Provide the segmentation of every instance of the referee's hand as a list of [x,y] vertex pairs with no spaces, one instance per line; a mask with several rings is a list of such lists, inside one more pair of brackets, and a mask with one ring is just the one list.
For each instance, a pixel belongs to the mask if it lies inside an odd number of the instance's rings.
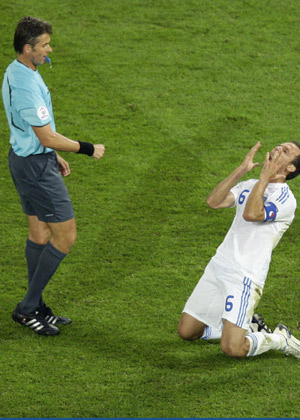
[[94,152],[93,157],[96,161],[97,160],[103,157],[105,150],[105,146],[101,144],[94,144]]
[[71,172],[70,169],[69,163],[66,161],[56,152],[57,154],[58,163],[59,167],[59,172],[60,170],[61,175],[65,176],[69,176]]

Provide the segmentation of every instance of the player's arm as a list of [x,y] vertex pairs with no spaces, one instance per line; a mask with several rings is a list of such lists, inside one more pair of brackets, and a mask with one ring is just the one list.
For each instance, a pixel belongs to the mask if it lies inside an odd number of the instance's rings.
[[238,166],[229,176],[216,186],[212,192],[208,196],[206,200],[208,206],[214,209],[231,207],[235,204],[235,199],[234,194],[230,191],[236,184],[243,175],[250,171],[255,167],[259,165],[258,163],[253,163],[253,159],[257,151],[260,147],[260,141],[254,146],[252,147],[245,157],[241,165]]
[[268,184],[263,180],[259,180],[255,185],[250,194],[246,203],[243,215],[243,218],[247,221],[253,221],[260,222],[265,220],[265,214],[263,194]]
[[49,123],[42,127],[32,127],[36,135],[41,143],[44,147],[48,147],[58,151],[81,153],[91,156],[96,160],[100,159],[103,155],[105,150],[105,146],[101,144],[94,144],[83,142],[75,141],[68,138],[58,133],[53,131]]
[[270,182],[275,180],[278,178],[285,178],[285,175],[278,173],[278,172],[282,165],[281,151],[276,151],[271,160],[269,155],[271,154],[267,153],[260,176],[259,180],[255,185],[250,194],[246,203],[244,211],[243,216],[246,221],[250,221],[259,222],[267,220],[268,216],[267,212],[276,209],[272,209],[272,203],[270,203],[268,208],[265,207],[264,202],[264,194],[265,190]]

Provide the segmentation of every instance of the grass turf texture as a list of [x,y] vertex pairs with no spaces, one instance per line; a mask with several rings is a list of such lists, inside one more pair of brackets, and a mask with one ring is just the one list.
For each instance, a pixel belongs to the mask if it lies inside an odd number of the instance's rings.
[[[1,284],[0,295],[1,341],[0,417],[300,417],[299,361],[275,351],[246,360],[232,360],[221,353],[218,343],[181,342],[175,333],[182,308],[207,263],[230,225],[235,210],[212,211],[204,204],[207,193],[234,168],[252,145],[261,139],[262,147],[257,159],[262,162],[266,152],[279,142],[299,139],[299,23],[300,6],[297,1],[181,1],[104,0],[100,2],[71,0],[45,2],[12,0],[1,4],[1,75],[13,59],[12,38],[17,21],[26,14],[41,17],[52,22],[53,69],[46,65],[39,69],[51,91],[58,131],[71,138],[104,143],[107,149],[104,159],[97,163],[85,156],[62,154],[70,162],[72,174],[66,181],[73,203],[78,224],[78,241],[46,289],[45,300],[58,313],[70,316],[74,324],[63,328],[60,336],[53,338],[40,337],[12,323],[11,312],[24,293],[26,287],[24,250],[27,227],[7,168],[8,128],[1,102],[0,106],[1,156]],[[270,273],[259,308],[270,327],[284,321],[297,336],[296,324],[299,319],[299,213],[297,209],[295,221],[274,252]],[[300,201],[300,179],[289,184]],[[251,176],[258,177],[257,168]]]

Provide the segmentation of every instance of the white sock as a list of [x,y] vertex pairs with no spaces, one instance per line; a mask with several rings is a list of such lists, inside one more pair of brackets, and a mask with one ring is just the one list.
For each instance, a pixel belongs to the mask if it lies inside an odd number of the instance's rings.
[[218,329],[214,327],[206,326],[202,336],[201,339],[205,340],[216,339],[220,339],[222,334],[222,329]]
[[280,350],[284,349],[286,345],[286,341],[284,337],[278,334],[257,332],[255,333],[247,334],[246,337],[249,341],[250,347],[247,357],[251,356],[255,356],[261,354],[270,350]]

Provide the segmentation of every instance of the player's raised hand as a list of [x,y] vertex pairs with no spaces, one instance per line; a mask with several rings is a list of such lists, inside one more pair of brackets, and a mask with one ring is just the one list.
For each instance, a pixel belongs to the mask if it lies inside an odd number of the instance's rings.
[[242,165],[247,173],[256,167],[260,164],[256,162],[256,163],[253,162],[255,154],[259,149],[261,146],[261,145],[260,141],[259,141],[252,147],[245,157],[242,164]]
[[267,152],[266,157],[262,169],[260,178],[265,178],[268,182],[271,180],[277,180],[281,179],[285,180],[286,176],[283,172],[285,165],[287,165],[291,159],[290,156],[286,156],[282,151],[282,149],[276,150],[271,153]]
[[103,157],[105,150],[105,146],[102,144],[94,144],[94,152],[93,157],[96,161],[97,160]]

